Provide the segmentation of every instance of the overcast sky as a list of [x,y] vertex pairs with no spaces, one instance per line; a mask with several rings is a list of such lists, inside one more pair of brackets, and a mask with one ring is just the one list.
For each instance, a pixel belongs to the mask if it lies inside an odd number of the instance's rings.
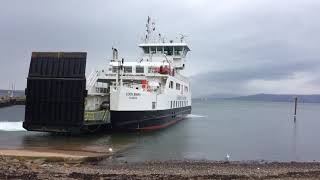
[[188,58],[188,64],[185,74],[191,77],[195,97],[206,94],[242,94],[265,93],[290,93],[311,94],[320,93],[320,1],[316,0],[209,0],[183,0],[179,1],[165,0],[154,1],[146,0],[127,1],[117,0],[53,0],[0,0],[0,88],[4,89],[8,88],[10,83],[15,82],[18,89],[24,89],[32,51],[88,51],[87,71],[91,71],[94,67],[106,65],[111,56],[111,46],[117,46],[120,52],[120,56],[129,61],[134,61],[138,59],[140,52],[137,46],[145,29],[145,22],[148,15],[155,19],[157,29],[169,39],[175,39],[178,33],[187,34],[187,41],[191,48]]

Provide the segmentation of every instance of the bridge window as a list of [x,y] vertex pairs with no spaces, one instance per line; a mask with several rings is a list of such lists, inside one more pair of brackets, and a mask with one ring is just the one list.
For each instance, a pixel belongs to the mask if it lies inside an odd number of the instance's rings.
[[173,47],[171,46],[167,46],[165,47],[164,48],[164,54],[168,55],[170,55],[168,56],[173,55]]
[[149,47],[143,47],[143,51],[145,54],[149,54]]
[[178,55],[178,56],[182,55],[183,51],[183,50],[181,46],[175,46],[174,49],[174,55]]
[[159,54],[163,54],[163,47],[162,46],[158,46],[157,49],[157,53]]
[[142,66],[136,66],[136,73],[144,73],[144,67]]
[[151,54],[155,54],[156,52],[156,47],[151,47],[151,52],[150,50]]
[[132,73],[132,66],[124,66],[124,73]]

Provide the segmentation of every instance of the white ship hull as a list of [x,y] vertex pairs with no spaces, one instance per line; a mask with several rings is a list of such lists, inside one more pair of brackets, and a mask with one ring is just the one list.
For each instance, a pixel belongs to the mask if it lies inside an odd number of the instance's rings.
[[112,87],[110,91],[110,117],[111,123],[113,128],[119,129],[140,130],[153,130],[157,129],[164,128],[181,120],[185,118],[187,114],[191,114],[191,98],[190,93],[184,94],[179,91],[168,89],[164,92],[160,94],[149,92],[142,89],[131,88],[127,87]]

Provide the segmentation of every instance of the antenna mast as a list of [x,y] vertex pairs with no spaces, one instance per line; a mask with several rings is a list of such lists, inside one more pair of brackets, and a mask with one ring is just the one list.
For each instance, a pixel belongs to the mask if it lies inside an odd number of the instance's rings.
[[146,42],[150,42],[148,41],[153,40],[155,39],[151,39],[149,38],[154,38],[156,37],[152,37],[153,32],[155,32],[155,22],[151,22],[151,19],[149,15],[148,17],[146,27],[145,43]]

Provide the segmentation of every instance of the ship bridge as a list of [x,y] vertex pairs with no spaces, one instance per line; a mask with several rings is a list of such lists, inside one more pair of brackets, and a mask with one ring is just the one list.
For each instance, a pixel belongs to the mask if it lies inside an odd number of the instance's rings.
[[185,59],[187,54],[190,49],[186,42],[184,40],[186,36],[182,34],[180,34],[180,36],[179,41],[176,42],[172,40],[166,42],[166,38],[162,36],[162,34],[156,31],[155,22],[152,22],[150,17],[149,16],[147,21],[146,28],[146,33],[144,37],[142,38],[144,42],[138,45],[142,50],[143,52],[141,61],[149,61],[156,62],[154,61],[161,62],[166,61],[170,64],[172,68],[181,70],[184,69],[185,65]]
[[182,42],[177,43],[171,42],[169,43],[145,43],[139,44],[139,46],[142,50],[143,51],[142,56],[142,60],[147,61],[165,61],[169,62],[172,66],[173,68],[180,69],[184,69],[185,63],[185,59],[187,54],[190,49],[186,43]]

